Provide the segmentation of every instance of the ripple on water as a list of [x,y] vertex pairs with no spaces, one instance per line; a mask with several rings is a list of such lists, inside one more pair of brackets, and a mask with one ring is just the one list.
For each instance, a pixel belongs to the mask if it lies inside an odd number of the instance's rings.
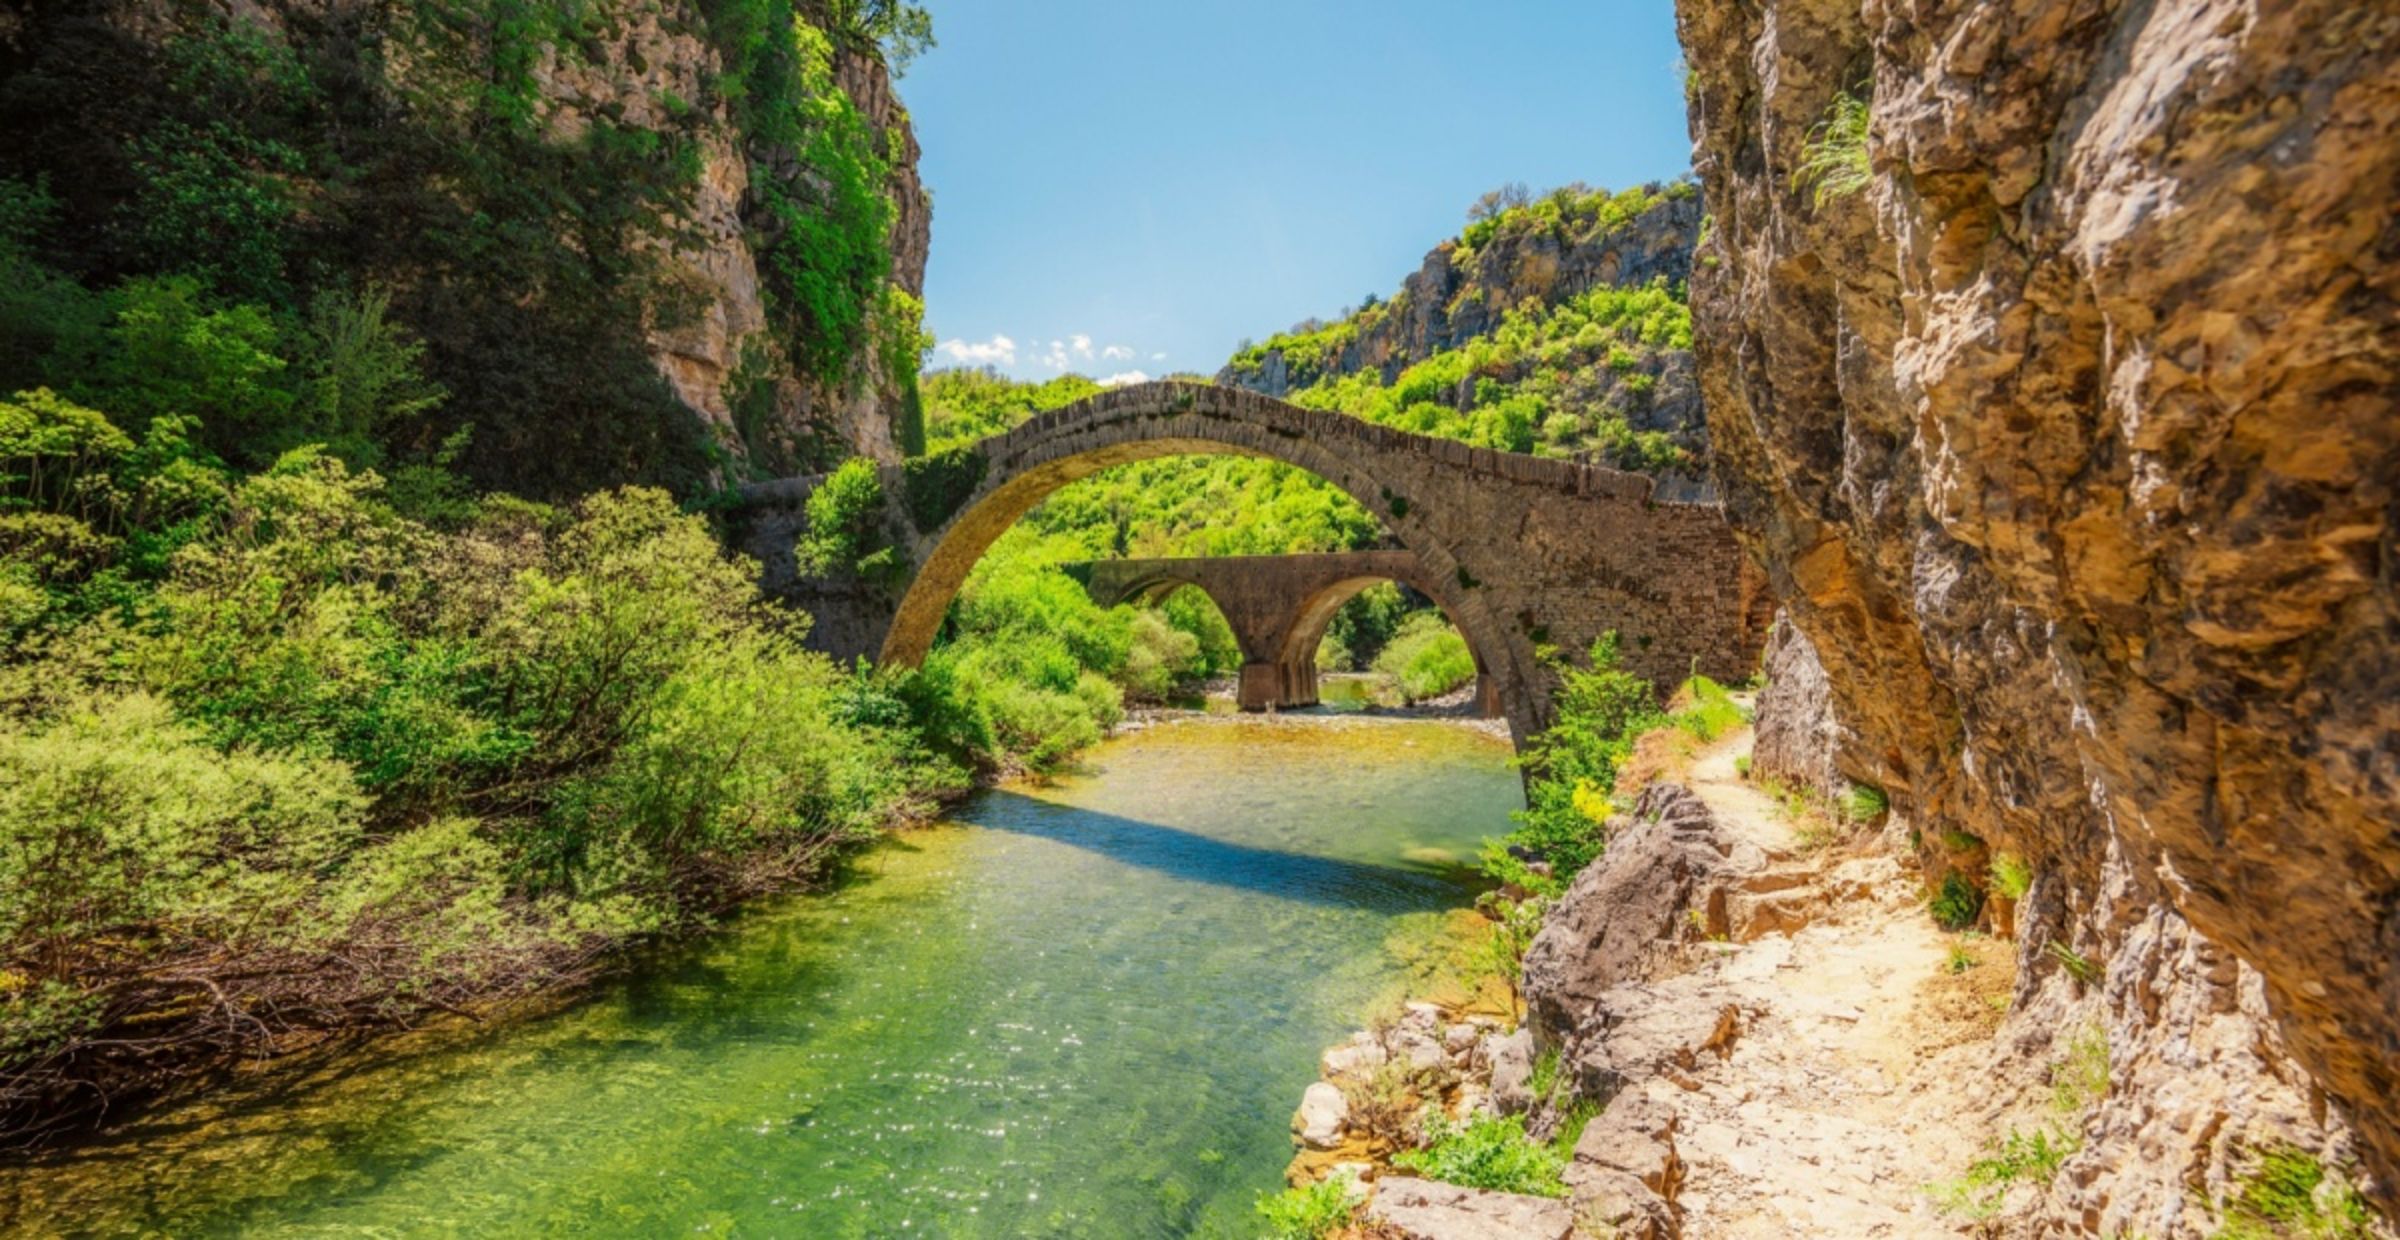
[[1274,723],[1200,718],[1163,725],[1100,746],[1076,776],[979,794],[949,824],[907,834],[862,856],[836,891],[776,902],[563,1012],[499,1029],[433,1031],[310,1070],[279,1069],[207,1103],[163,1112],[0,1185],[0,1224],[87,1234],[406,1235],[659,1234],[1079,1236],[1246,1234],[1252,1197],[1279,1184],[1286,1119],[1316,1057],[1399,968],[1384,941],[1413,915],[1463,902],[1459,862],[1521,802],[1504,743],[1447,723],[1358,719]]

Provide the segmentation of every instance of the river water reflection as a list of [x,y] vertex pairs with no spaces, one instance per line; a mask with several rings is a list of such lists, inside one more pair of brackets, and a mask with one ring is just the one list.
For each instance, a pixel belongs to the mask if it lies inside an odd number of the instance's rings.
[[1167,723],[1102,745],[1079,776],[978,794],[946,825],[908,833],[863,855],[836,891],[775,902],[560,1013],[487,1031],[430,1035],[302,1074],[282,1070],[222,1100],[163,1111],[49,1165],[0,1173],[0,1222],[36,1234],[319,1235],[1153,1236],[1251,1234],[1253,1197],[1279,1185],[1287,1119],[1322,1047],[1396,982],[1402,946],[1472,896],[1462,866],[1521,802],[1505,743],[1453,723],[1372,719],[1214,719]]

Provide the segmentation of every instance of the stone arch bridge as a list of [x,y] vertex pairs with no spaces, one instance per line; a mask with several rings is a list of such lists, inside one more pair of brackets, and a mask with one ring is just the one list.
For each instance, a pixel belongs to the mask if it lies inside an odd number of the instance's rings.
[[1519,742],[1548,724],[1557,677],[1551,652],[1578,657],[1604,631],[1620,632],[1625,666],[1664,685],[1696,670],[1727,680],[1744,679],[1754,670],[1773,602],[1714,503],[1661,498],[1647,475],[1472,447],[1293,405],[1242,389],[1185,381],[1122,387],[1031,419],[1003,434],[880,470],[884,506],[872,520],[874,539],[895,551],[896,568],[871,581],[846,573],[811,578],[799,572],[793,549],[806,528],[805,503],[822,478],[793,478],[745,486],[730,513],[737,547],[761,562],[764,590],[813,614],[810,644],[842,659],[865,654],[885,663],[914,664],[931,648],[951,599],[989,545],[1038,502],[1061,487],[1111,466],[1172,455],[1235,454],[1284,461],[1327,480],[1366,507],[1410,557],[1407,580],[1434,597],[1464,634]]
[[[1453,587],[1424,572],[1414,554],[1403,549],[1343,553],[1107,560],[1068,566],[1102,607],[1131,602],[1155,602],[1184,585],[1201,590],[1219,608],[1245,658],[1237,685],[1237,705],[1246,710],[1315,705],[1319,699],[1315,653],[1335,615],[1344,603],[1369,585],[1394,581],[1429,597],[1448,614],[1455,607]],[[1478,712],[1488,716],[1501,713],[1500,685],[1485,666],[1480,650],[1476,654]]]

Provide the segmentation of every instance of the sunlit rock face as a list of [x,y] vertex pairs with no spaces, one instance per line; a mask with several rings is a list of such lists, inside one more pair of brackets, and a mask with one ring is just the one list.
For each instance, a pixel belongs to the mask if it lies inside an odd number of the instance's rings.
[[[2229,1166],[2281,1139],[2348,1156],[2344,1126],[2387,1203],[2400,1151],[2400,669],[2400,410],[2400,224],[2400,11],[2342,0],[1970,3],[1965,0],[1680,0],[1696,160],[1711,223],[1691,280],[1713,465],[1733,519],[1822,661],[1848,741],[1841,766],[1885,785],[1922,830],[1933,877],[1966,855],[1939,842],[1953,831],[2032,860],[2038,879],[2018,921],[2026,980],[2014,1029],[2023,1036],[2068,986],[2050,941],[2091,958],[2125,1074],[2059,1195],[2093,1225],[2176,1218],[2170,1175],[2221,1192]],[[1856,193],[1822,195],[1796,178],[1838,95],[1870,104],[1869,175]],[[2132,1148],[2146,1108],[2170,1108],[2202,1128],[2145,1172]],[[2216,1081],[2164,1098],[2167,1059]]]

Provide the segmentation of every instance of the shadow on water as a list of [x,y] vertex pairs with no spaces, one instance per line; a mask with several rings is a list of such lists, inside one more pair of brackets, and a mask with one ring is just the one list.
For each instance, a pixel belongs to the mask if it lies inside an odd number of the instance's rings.
[[1411,911],[1475,885],[1473,869],[1455,864],[1424,863],[1407,867],[1380,865],[1233,843],[1173,827],[1082,808],[1064,806],[1002,789],[982,794],[977,822],[986,828],[1050,840],[1179,879],[1305,902],[1385,912]]

